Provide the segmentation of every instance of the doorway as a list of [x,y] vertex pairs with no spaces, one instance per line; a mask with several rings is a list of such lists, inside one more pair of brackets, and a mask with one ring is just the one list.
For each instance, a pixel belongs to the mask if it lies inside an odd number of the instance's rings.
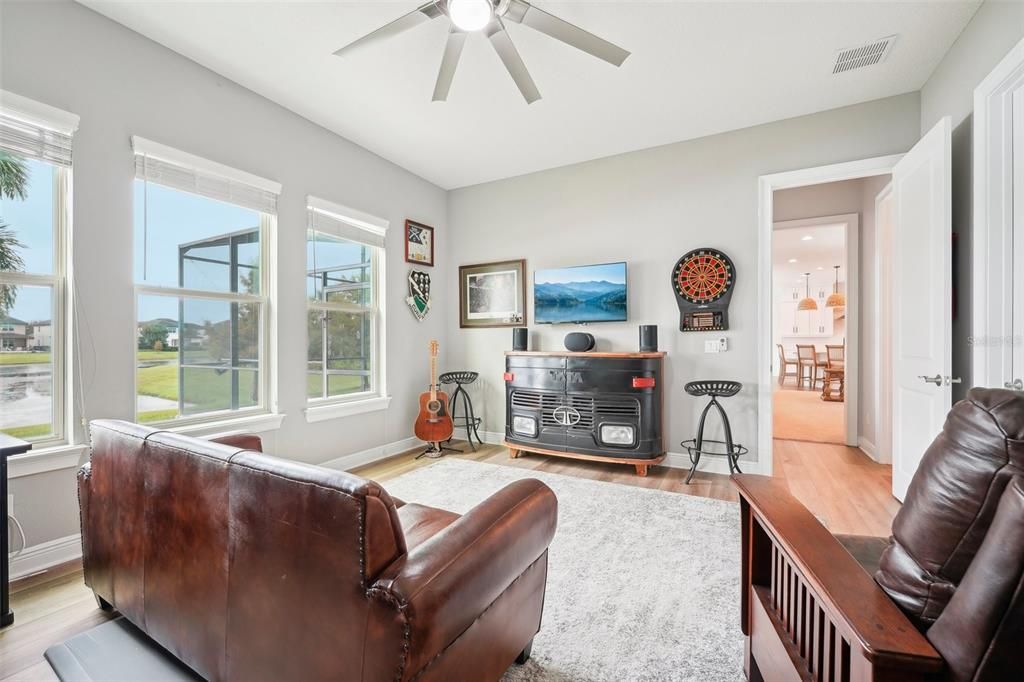
[[[859,382],[855,372],[847,377],[846,366],[854,370],[859,364],[846,347],[848,329],[858,329],[860,287],[850,285],[858,280],[861,212],[774,222],[773,264],[772,331],[776,354],[773,369],[773,439],[856,446],[858,435],[857,393]],[[778,191],[775,198],[776,216],[791,210],[800,213],[817,210],[822,203],[851,209],[867,199],[862,179]]]
[[971,385],[1024,391],[1024,275],[1024,202],[1020,198],[1024,193],[1024,43],[1022,39],[975,89],[973,135],[974,161],[971,301],[972,337],[969,344]]
[[[844,399],[836,402],[842,444],[874,450],[872,441],[860,438],[862,421],[859,410],[861,390],[861,361],[873,355],[862,356],[859,320],[863,299],[871,303],[874,320],[874,280],[865,299],[859,281],[863,250],[874,264],[875,241],[860,237],[862,216],[866,211],[873,216],[875,199],[903,155],[894,155],[764,176],[760,178],[759,282],[759,324],[758,467],[761,473],[773,474],[774,405],[779,386],[779,372],[785,355],[797,355],[796,337],[808,337],[814,353],[800,370],[806,374],[815,373],[814,389],[807,389],[807,378],[801,387],[807,394],[800,398],[817,409],[821,401],[822,376],[828,363],[828,346],[839,346],[834,363],[842,353]],[[775,236],[795,229],[801,243],[804,236],[815,236],[800,230],[841,225],[843,250],[822,254],[821,258],[842,259],[834,263],[815,262],[812,270],[802,269],[804,284],[801,297],[795,275],[785,288],[775,283]],[[797,320],[795,337],[779,351],[781,336],[776,336],[776,326],[791,319],[776,302],[787,295],[798,295],[795,313],[806,312],[807,320]],[[852,195],[854,183],[859,191],[857,205],[853,207],[819,201],[842,183],[854,182],[842,188]],[[837,312],[826,304],[831,293],[842,293],[847,297],[839,326],[841,337],[835,338]],[[798,310],[801,299],[814,298],[818,312]],[[799,254],[785,257],[785,265],[799,266]],[[866,371],[877,373],[876,363],[870,362]],[[835,265],[839,265],[840,282],[837,288]],[[784,377],[783,385],[799,379]],[[872,430],[878,419],[870,419]]]

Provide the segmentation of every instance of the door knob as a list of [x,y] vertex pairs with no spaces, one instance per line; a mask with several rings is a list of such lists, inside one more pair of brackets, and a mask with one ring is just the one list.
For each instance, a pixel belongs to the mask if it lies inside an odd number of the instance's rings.
[[959,377],[955,378],[952,378],[946,375],[945,379],[945,383],[947,386],[953,384],[961,384],[963,379]]
[[1019,391],[1024,390],[1024,381],[1019,378],[1011,382],[1006,382],[1004,385],[1005,388]]
[[939,373],[933,377],[929,377],[924,375],[919,375],[919,377],[927,383],[933,383],[938,386],[941,386],[943,382],[943,378]]

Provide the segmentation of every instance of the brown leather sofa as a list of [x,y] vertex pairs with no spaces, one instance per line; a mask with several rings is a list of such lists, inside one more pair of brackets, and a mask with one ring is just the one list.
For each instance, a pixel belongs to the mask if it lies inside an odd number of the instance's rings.
[[[1024,680],[1024,392],[975,388],[950,411],[942,431],[925,453],[894,522],[890,540],[875,543],[881,552],[871,557],[869,538],[833,538],[779,481],[746,475],[732,477],[741,495],[743,538],[743,633],[748,637],[746,667],[750,680],[807,679],[841,682],[877,680],[918,680],[964,682]],[[844,544],[866,565],[877,565],[873,576],[859,566]]]
[[524,663],[541,622],[547,574],[547,549],[555,531],[557,506],[554,494],[538,480],[513,482],[463,515],[392,499],[378,484],[353,475],[260,454],[260,440],[249,435],[210,442],[113,420],[91,423],[92,454],[78,476],[85,579],[103,606],[113,607],[170,652],[208,680],[497,680],[514,660]]

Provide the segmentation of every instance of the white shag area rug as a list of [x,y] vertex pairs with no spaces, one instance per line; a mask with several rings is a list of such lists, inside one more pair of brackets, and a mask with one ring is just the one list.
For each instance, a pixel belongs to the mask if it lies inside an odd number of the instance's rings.
[[743,638],[739,627],[740,553],[739,505],[731,502],[470,461],[445,459],[382,484],[390,493],[405,500],[463,513],[508,483],[524,478],[538,478],[552,488],[558,499],[558,529],[550,548],[548,584],[541,630],[535,638],[531,660],[524,666],[512,665],[502,682],[643,681],[743,682]]

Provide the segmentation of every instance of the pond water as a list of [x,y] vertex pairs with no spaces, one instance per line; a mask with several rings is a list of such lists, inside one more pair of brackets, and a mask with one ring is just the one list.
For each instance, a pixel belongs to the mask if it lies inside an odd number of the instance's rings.
[[52,368],[47,364],[0,366],[0,428],[50,423],[52,406]]
[[[52,397],[53,384],[51,365],[44,363],[37,364],[13,365],[0,366],[0,429],[45,424],[51,423]],[[179,408],[177,401],[150,396],[138,396],[138,408],[139,412],[173,409]],[[143,363],[139,366],[152,366],[166,363],[157,361],[152,363]]]

